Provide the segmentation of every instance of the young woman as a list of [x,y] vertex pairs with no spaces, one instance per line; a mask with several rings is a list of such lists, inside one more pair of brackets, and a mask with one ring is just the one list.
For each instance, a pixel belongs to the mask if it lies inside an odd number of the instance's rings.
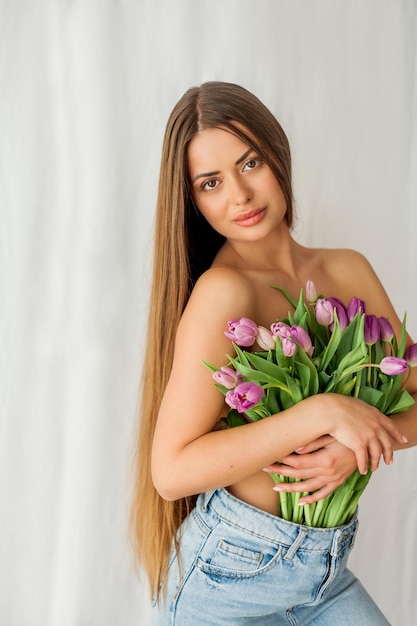
[[[138,471],[133,515],[138,553],[148,573],[152,591],[155,624],[197,625],[286,624],[366,624],[378,626],[388,623],[345,564],[356,532],[356,518],[344,527],[317,529],[286,522],[279,517],[278,496],[264,468],[305,480],[302,487],[293,484],[287,488],[311,493],[300,501],[310,503],[327,496],[358,467],[363,472],[377,468],[381,458],[391,464],[394,450],[417,443],[417,413],[414,408],[391,420],[359,399],[333,394],[320,394],[259,422],[225,430],[214,429],[227,408],[202,360],[222,366],[232,346],[224,334],[228,320],[248,317],[267,327],[277,318],[287,316],[288,302],[270,285],[280,285],[295,297],[310,278],[320,292],[348,302],[353,295],[366,300],[368,312],[388,317],[398,334],[400,323],[381,284],[364,256],[349,250],[310,249],[299,244],[292,237],[293,208],[290,151],[284,131],[269,110],[251,93],[234,84],[211,82],[185,92],[168,120],[163,149],[156,221],[154,271],[143,387],[142,419],[138,450]],[[408,384],[411,394],[417,390],[415,371]],[[305,445],[304,454],[293,454]]]

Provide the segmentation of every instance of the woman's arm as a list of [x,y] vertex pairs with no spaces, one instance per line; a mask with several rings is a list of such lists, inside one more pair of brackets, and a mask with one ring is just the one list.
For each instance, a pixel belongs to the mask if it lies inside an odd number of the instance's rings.
[[230,341],[223,335],[229,318],[255,317],[253,288],[248,280],[236,271],[217,268],[209,271],[198,281],[184,313],[178,330],[172,371],[160,409],[153,445],[152,469],[155,486],[164,498],[172,500],[210,489],[232,484],[251,475],[303,445],[328,433],[354,451],[358,467],[366,472],[369,457],[373,466],[377,464],[382,453],[388,463],[392,457],[393,438],[400,444],[402,435],[393,422],[360,400],[329,394],[311,397],[281,413],[245,426],[213,432],[213,428],[224,411],[223,397],[215,387],[210,373],[201,363],[201,359],[220,365],[225,363],[225,356],[230,349]]

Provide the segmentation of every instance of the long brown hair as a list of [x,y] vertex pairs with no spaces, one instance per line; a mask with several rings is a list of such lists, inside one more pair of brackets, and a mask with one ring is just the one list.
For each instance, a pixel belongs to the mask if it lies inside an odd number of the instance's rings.
[[152,596],[158,596],[165,582],[171,545],[176,541],[176,531],[194,505],[194,497],[188,497],[172,502],[164,501],[154,487],[151,475],[151,452],[153,436],[159,408],[172,366],[175,337],[179,321],[194,284],[201,274],[209,268],[225,239],[212,228],[199,212],[191,197],[186,162],[188,144],[197,133],[208,128],[221,128],[232,132],[258,153],[271,168],[282,188],[287,204],[286,220],[291,228],[293,217],[293,201],[291,181],[291,161],[288,140],[278,121],[257,97],[238,85],[221,82],[210,82],[188,90],[174,107],[167,124],[163,145],[156,214],[153,274],[147,342],[142,381],[141,423],[138,440],[134,498],[131,513],[131,520],[136,552],[149,577]]

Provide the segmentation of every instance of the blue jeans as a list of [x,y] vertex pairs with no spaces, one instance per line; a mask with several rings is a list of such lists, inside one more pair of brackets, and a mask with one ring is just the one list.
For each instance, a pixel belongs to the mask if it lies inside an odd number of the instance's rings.
[[344,626],[382,626],[390,624],[355,577],[346,566],[357,528],[356,518],[346,525],[331,529],[311,528],[285,521],[241,501],[223,489],[200,494],[195,508],[184,522],[180,530],[180,550],[181,574],[173,551],[170,565],[166,605],[154,602],[152,612],[154,625],[199,626],[285,625]]

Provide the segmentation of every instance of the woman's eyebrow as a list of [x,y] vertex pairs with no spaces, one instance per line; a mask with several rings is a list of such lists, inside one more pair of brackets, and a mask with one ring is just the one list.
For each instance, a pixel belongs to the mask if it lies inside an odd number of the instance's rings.
[[[211,172],[201,173],[197,175],[192,179],[191,183],[194,183],[197,179],[207,177],[214,176],[220,174],[220,171],[213,171]],[[235,165],[239,165],[240,163],[246,159],[253,150],[253,148],[249,148],[235,163]]]
[[210,172],[202,173],[197,175],[192,179],[191,183],[194,183],[197,179],[207,177],[214,176],[220,174],[220,171],[212,171],[214,172]]
[[235,164],[238,165],[248,157],[251,152],[253,152],[253,148],[250,147],[236,162]]

